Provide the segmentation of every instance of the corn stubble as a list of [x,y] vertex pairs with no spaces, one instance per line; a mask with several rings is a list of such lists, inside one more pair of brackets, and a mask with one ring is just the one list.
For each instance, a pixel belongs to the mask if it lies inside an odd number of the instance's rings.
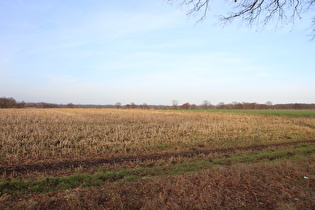
[[87,109],[6,109],[0,111],[0,151],[0,165],[25,164],[31,162],[46,162],[67,159],[92,159],[100,157],[104,158],[120,156],[134,156],[144,154],[184,151],[198,147],[210,149],[270,143],[277,142],[312,139],[315,135],[315,118],[252,115],[225,113],[206,113],[148,110]]

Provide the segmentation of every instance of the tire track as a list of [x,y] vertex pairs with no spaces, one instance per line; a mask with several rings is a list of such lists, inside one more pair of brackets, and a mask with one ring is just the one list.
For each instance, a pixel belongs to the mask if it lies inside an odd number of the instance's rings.
[[258,145],[242,147],[225,148],[221,149],[203,150],[198,150],[176,153],[156,154],[139,156],[131,157],[113,158],[101,159],[90,160],[78,161],[69,161],[59,162],[44,164],[32,164],[21,166],[12,166],[0,167],[0,175],[6,174],[7,175],[14,173],[17,174],[23,174],[35,172],[51,172],[58,171],[64,169],[72,169],[76,168],[80,166],[84,168],[88,168],[99,165],[104,164],[114,164],[126,162],[134,162],[138,161],[142,162],[150,160],[163,160],[172,158],[177,157],[193,157],[200,154],[204,154],[205,155],[213,153],[230,153],[238,151],[261,150],[270,147],[275,147],[288,146],[300,144],[305,143],[314,143],[315,140],[304,140],[306,141],[285,142],[281,143],[277,143],[265,145]]

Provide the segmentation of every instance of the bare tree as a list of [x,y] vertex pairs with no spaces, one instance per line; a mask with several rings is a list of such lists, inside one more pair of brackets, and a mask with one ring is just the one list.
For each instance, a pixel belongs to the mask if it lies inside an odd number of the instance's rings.
[[0,100],[0,108],[13,108],[15,107],[17,103],[15,99],[13,98],[9,98],[1,97]]
[[137,108],[137,105],[133,102],[131,102],[130,105],[131,108],[133,109]]
[[202,106],[204,109],[208,109],[211,105],[211,104],[208,100],[204,100],[202,104]]
[[265,105],[270,106],[272,106],[273,105],[271,101],[267,101],[265,104]]
[[142,104],[138,106],[142,109],[149,109],[149,106],[145,103]]
[[178,107],[179,102],[176,100],[172,100],[172,104],[174,109],[177,109]]
[[75,108],[75,105],[73,103],[69,103],[65,106],[68,108]]
[[118,109],[122,107],[122,104],[120,102],[116,102],[118,103],[115,103],[115,107]]
[[[229,23],[237,19],[241,19],[244,24],[251,26],[254,24],[258,24],[260,26],[264,26],[271,22],[272,20],[276,20],[274,24],[278,27],[284,24],[290,23],[294,24],[296,19],[301,19],[303,14],[304,14],[315,9],[315,0],[225,0],[225,3],[229,3],[231,9],[225,15],[221,15],[219,19],[221,21],[224,23]],[[182,7],[188,7],[187,15],[194,15],[199,14],[200,16],[198,22],[205,19],[209,10],[211,4],[214,0],[167,0],[170,4],[174,3]],[[311,21],[312,33],[312,37],[315,38],[315,15]]]

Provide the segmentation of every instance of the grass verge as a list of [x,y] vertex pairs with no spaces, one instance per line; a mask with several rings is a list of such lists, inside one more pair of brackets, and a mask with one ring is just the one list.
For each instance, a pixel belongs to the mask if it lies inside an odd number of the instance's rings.
[[307,117],[315,117],[315,110],[233,110],[215,109],[211,109],[205,110],[201,109],[199,110],[180,110],[183,111],[204,112],[219,113],[228,113],[247,114],[258,114],[267,115],[282,116]]

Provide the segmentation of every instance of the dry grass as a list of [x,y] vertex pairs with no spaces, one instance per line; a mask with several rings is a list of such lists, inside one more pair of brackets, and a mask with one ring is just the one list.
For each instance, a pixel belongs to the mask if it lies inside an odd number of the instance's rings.
[[313,139],[315,135],[315,118],[251,115],[227,113],[205,113],[147,110],[88,109],[1,109],[0,114],[0,151],[0,165],[24,164],[38,162],[46,162],[64,159],[89,159],[101,157],[125,156],[173,151],[183,151],[199,145],[210,149],[226,147],[243,146],[276,142]]
[[[34,194],[17,197],[7,194],[0,195],[0,209],[48,209],[315,209],[315,163],[314,159],[288,160],[279,162],[265,163],[252,165],[242,164],[229,167],[214,168],[206,171],[193,174],[187,174],[179,176],[144,178],[131,182],[119,182],[109,183],[103,186],[84,189],[77,189],[61,192],[42,194]],[[307,175],[310,179],[303,179]]]

